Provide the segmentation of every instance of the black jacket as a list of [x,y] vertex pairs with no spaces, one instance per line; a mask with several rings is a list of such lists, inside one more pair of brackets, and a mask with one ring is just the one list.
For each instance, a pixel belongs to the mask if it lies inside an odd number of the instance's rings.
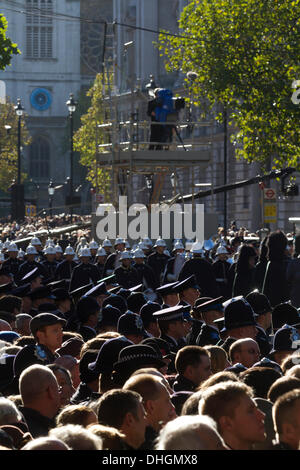
[[198,336],[196,342],[197,345],[203,347],[207,345],[215,345],[220,341],[220,337],[218,331],[214,328],[204,323]]
[[175,379],[175,381],[173,385],[173,388],[175,392],[184,391],[189,391],[194,392],[197,387],[193,382],[183,376],[179,374],[178,374]]
[[27,425],[30,433],[32,434],[33,438],[36,438],[44,436],[48,436],[49,431],[56,426],[55,420],[42,415],[37,411],[33,409],[21,406],[20,405],[19,410],[23,415]]
[[218,286],[216,282],[216,278],[212,268],[211,264],[205,260],[197,257],[198,258],[193,258],[185,262],[180,272],[178,279],[180,282],[193,275],[194,274],[201,292],[201,297],[209,297],[216,298],[219,294],[219,290]]
[[100,278],[99,273],[95,265],[88,263],[86,264],[82,263],[75,267],[72,273],[69,290],[71,292],[82,286],[89,285],[91,282],[95,285]]

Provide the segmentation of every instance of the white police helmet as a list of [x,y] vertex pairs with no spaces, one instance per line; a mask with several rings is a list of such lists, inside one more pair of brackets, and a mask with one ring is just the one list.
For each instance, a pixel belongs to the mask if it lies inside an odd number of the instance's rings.
[[63,253],[62,247],[58,244],[56,246],[55,244],[55,249],[56,253]]
[[32,254],[36,255],[38,254],[36,249],[35,246],[34,246],[30,244],[26,249],[26,254]]
[[96,255],[97,257],[100,256],[106,256],[107,254],[105,250],[103,249],[105,248],[100,247],[99,248]]
[[112,247],[112,244],[108,238],[107,238],[103,241],[102,246],[103,247],[107,246],[108,247]]
[[56,254],[56,251],[54,246],[50,245],[44,250],[44,252],[45,254],[54,255]]
[[73,247],[70,246],[72,245],[68,245],[65,249],[64,255],[75,255],[75,251],[74,251]]
[[38,237],[33,237],[31,240],[30,244],[33,246],[41,246],[42,244]]
[[11,242],[8,247],[7,250],[9,252],[18,252],[18,248],[16,244],[13,242]]
[[99,246],[97,242],[94,240],[92,240],[89,244],[89,249],[94,249],[98,250]]
[[89,248],[81,248],[79,251],[78,256],[81,257],[91,257],[91,253]]

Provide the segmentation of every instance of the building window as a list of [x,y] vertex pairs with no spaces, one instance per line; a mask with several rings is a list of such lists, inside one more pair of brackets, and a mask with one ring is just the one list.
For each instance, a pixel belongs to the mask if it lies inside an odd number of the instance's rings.
[[27,58],[42,59],[46,59],[53,58],[53,20],[52,16],[53,12],[53,0],[26,0],[26,54]]
[[36,178],[42,179],[45,178],[49,178],[50,149],[49,143],[44,137],[39,137],[31,144],[29,152],[30,166],[30,176]]

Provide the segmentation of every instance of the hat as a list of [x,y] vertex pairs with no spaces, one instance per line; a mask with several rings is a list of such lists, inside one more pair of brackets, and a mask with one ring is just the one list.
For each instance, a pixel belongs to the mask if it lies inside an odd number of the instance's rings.
[[249,303],[257,315],[261,315],[265,313],[273,311],[270,303],[266,295],[259,292],[257,291],[259,290],[254,290],[253,292],[249,293],[246,297],[246,299]]
[[157,320],[170,321],[184,320],[183,316],[183,312],[186,311],[186,307],[182,305],[177,305],[175,306],[159,310],[153,313],[153,317],[159,319]]
[[83,296],[78,302],[76,307],[76,311],[79,321],[82,322],[86,321],[89,317],[89,316],[100,312],[100,307],[97,301],[94,297],[89,297]]
[[80,298],[82,296],[89,290],[93,287],[93,283],[89,283],[89,284],[80,287],[70,292],[70,296],[78,298],[78,297]]
[[198,242],[193,243],[190,250],[192,252],[190,253],[202,254],[203,253],[202,244],[203,243],[201,243],[197,241]]
[[133,258],[146,258],[146,256],[142,250],[143,249],[138,249],[134,251],[133,254]]
[[10,252],[18,252],[18,248],[16,244],[12,242],[8,245],[7,251]]
[[243,296],[239,296],[230,299],[222,304],[225,308],[224,313],[224,328],[220,331],[223,332],[233,329],[247,326],[256,325],[255,319],[258,315],[255,314],[251,306],[245,299]]
[[109,304],[113,306],[114,307],[118,308],[121,312],[123,315],[127,310],[127,302],[124,297],[120,296],[122,295],[111,294],[103,301],[102,306],[102,308]]
[[84,342],[81,338],[77,337],[72,337],[62,343],[61,347],[56,351],[60,356],[70,355],[74,357],[75,357],[79,356],[81,349],[84,344]]
[[96,256],[98,257],[99,256],[106,256],[107,254],[105,250],[103,250],[105,249],[100,247],[97,252]]
[[14,343],[20,336],[19,334],[14,331],[0,331],[0,341],[6,341],[10,343]]
[[140,311],[140,315],[143,322],[145,329],[152,322],[156,322],[158,319],[153,317],[153,313],[158,311],[161,310],[161,305],[155,302],[148,301],[147,303],[143,305]]
[[46,285],[52,289],[65,289],[67,286],[67,281],[64,279],[60,279],[62,280],[51,281],[53,282],[47,282],[47,284]]
[[78,254],[79,257],[91,257],[91,253],[89,248],[84,248],[80,249],[80,250]]
[[119,354],[121,350],[128,346],[134,345],[133,343],[124,336],[119,336],[121,337],[113,338],[108,340],[102,345],[94,362],[89,363],[88,369],[98,374],[109,374],[112,372],[114,363],[118,361]]
[[175,291],[179,293],[189,288],[200,289],[198,285],[196,280],[195,275],[193,275],[189,277],[182,281],[177,283],[177,284],[175,287]]
[[141,290],[142,290],[144,286],[143,287],[143,283],[142,283],[140,284],[139,284],[130,288],[129,289],[130,292],[133,293],[137,292],[141,292]]
[[34,236],[31,240],[30,244],[34,246],[41,246],[42,244],[40,240],[38,239],[40,238],[35,237]]
[[225,371],[227,371],[235,373],[237,375],[238,375],[242,372],[248,369],[241,363],[237,363],[225,369]]
[[24,276],[21,280],[22,283],[30,283],[37,278],[40,277],[42,278],[42,275],[41,275],[38,267],[36,267],[25,275]]
[[132,257],[130,252],[128,251],[124,251],[121,253],[120,260],[127,259],[131,259]]
[[62,247],[58,244],[56,246],[55,244],[55,249],[56,253],[63,253]]
[[287,324],[286,324],[276,332],[274,336],[273,349],[269,353],[269,355],[279,351],[293,351],[297,350],[300,346],[300,336],[297,330],[293,327]]
[[13,286],[13,282],[11,282],[4,284],[0,285],[0,294],[11,294],[11,291]]
[[97,281],[98,284],[104,282],[107,284],[105,285],[112,284],[114,283],[116,278],[115,274],[112,274],[108,276]]
[[21,298],[28,296],[29,292],[31,292],[31,285],[32,284],[28,283],[21,286],[15,288],[11,290],[10,294]]
[[98,250],[99,246],[97,242],[94,240],[92,240],[89,244],[89,249],[94,249]]
[[145,344],[155,348],[155,350],[159,350],[159,355],[161,355],[163,359],[167,358],[169,359],[173,359],[176,355],[175,353],[171,351],[170,346],[168,342],[161,338],[154,337],[150,337],[145,339],[141,342],[141,344]]
[[178,241],[174,244],[173,249],[175,250],[179,249],[183,249],[184,250],[185,248],[182,242],[180,241]]
[[142,319],[141,319],[140,315],[137,314],[133,312],[127,311],[125,314],[121,315],[121,316],[118,321],[117,328],[118,333],[125,336],[128,335],[135,335],[144,336],[145,332]]
[[261,360],[254,364],[253,365],[252,367],[266,367],[271,368],[277,370],[282,376],[283,374],[283,372],[279,364],[274,361],[272,361],[268,358],[267,357],[263,357]]
[[158,238],[153,246],[155,248],[160,246],[162,247],[166,247],[167,245],[165,241],[166,240],[164,240],[160,238]]
[[128,309],[136,313],[139,313],[143,305],[147,303],[147,299],[146,298],[142,292],[134,292],[130,294],[130,295],[127,299],[127,303]]
[[63,319],[53,314],[49,313],[41,313],[37,315],[30,321],[30,329],[33,336],[35,335],[38,330],[44,327],[52,325],[59,323],[64,327],[66,323],[67,322]]
[[103,247],[107,246],[108,247],[112,247],[112,244],[108,238],[107,238],[103,241],[102,246]]
[[44,251],[45,254],[48,255],[46,254],[56,255],[56,250],[53,246],[49,245]]
[[75,252],[73,248],[69,245],[65,248],[64,256],[65,255],[75,255]]
[[28,245],[28,247],[26,249],[26,254],[32,254],[37,255],[38,253],[36,249],[33,245]]
[[118,357],[118,361],[114,363],[113,367],[116,372],[127,372],[127,375],[140,368],[149,365],[154,365],[159,368],[165,367],[164,361],[160,358],[155,350],[150,346],[142,344],[135,344],[126,347],[121,350]]
[[52,313],[60,317],[61,315],[61,313],[55,304],[51,303],[43,303],[38,306],[38,312],[41,313]]
[[71,298],[67,290],[62,288],[56,288],[58,289],[53,289],[52,294],[54,297],[56,301],[71,300]]
[[178,283],[178,281],[170,283],[169,283],[162,286],[156,289],[156,291],[159,295],[164,296],[166,295],[177,294],[177,292],[175,289],[175,287]]
[[284,324],[287,324],[300,329],[300,317],[297,309],[288,302],[287,302],[276,305],[273,310],[272,317],[273,329],[277,329],[281,328]]
[[224,308],[221,302],[222,302],[223,298],[221,295],[220,297],[214,298],[200,298],[196,300],[194,307],[194,309],[198,311],[203,312],[214,310],[217,311],[224,312]]
[[107,326],[112,326],[117,327],[118,322],[119,318],[123,315],[119,309],[108,304],[103,308],[102,309],[100,316],[99,325],[100,327]]
[[116,238],[114,245],[115,246],[119,244],[124,244],[125,246],[125,240],[123,238],[117,237],[119,238]]
[[88,383],[98,379],[99,377],[99,373],[89,369],[88,365],[97,359],[98,351],[94,350],[87,350],[80,359],[79,365],[79,369],[80,379],[82,383]]
[[118,295],[123,297],[126,301],[131,294],[132,293],[131,290],[123,288],[119,288],[121,287],[119,286],[109,290],[110,293],[114,293],[114,292]]
[[107,292],[106,286],[104,282],[103,282],[99,284],[98,284],[95,286],[94,286],[83,295],[86,297],[96,297],[102,295],[109,295],[108,290]]
[[54,299],[56,298],[52,295],[51,290],[49,287],[45,286],[41,286],[32,290],[28,295],[31,299],[32,301],[45,298]]

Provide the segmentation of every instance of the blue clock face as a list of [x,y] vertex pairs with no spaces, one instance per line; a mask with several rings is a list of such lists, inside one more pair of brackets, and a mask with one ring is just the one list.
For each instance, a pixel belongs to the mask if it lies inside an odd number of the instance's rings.
[[37,88],[31,93],[31,97],[30,98],[31,104],[36,110],[40,111],[44,111],[48,109],[51,105],[52,101],[52,97],[50,92],[46,89],[42,88]]

